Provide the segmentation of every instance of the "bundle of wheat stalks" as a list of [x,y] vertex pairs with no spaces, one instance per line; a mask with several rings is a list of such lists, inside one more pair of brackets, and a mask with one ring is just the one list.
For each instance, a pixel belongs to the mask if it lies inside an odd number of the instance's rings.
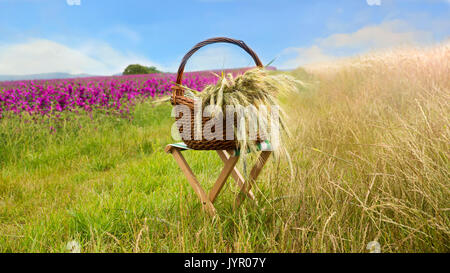
[[[219,112],[226,113],[226,106],[232,106],[236,109],[243,107],[253,106],[258,111],[264,106],[269,114],[276,106],[278,108],[279,120],[280,136],[289,134],[288,129],[285,125],[285,114],[282,108],[278,102],[277,95],[293,93],[298,91],[297,86],[302,83],[292,77],[285,74],[278,74],[270,73],[262,68],[257,68],[246,71],[244,74],[234,77],[231,73],[219,76],[219,81],[214,85],[209,85],[201,92],[184,87],[186,91],[186,96],[195,99],[202,99],[203,110],[208,106],[214,106],[211,115],[213,117]],[[244,153],[257,150],[257,143],[249,139],[248,125],[246,128],[234,128],[235,139],[238,141],[240,149]],[[286,152],[281,144],[281,137],[276,141],[272,141],[272,147],[276,156]],[[258,119],[259,127],[270,128],[270,123],[269,119]],[[246,122],[241,122],[240,127],[251,122],[247,119],[255,117],[250,115],[246,117]],[[270,142],[270,135],[265,136]],[[239,136],[235,135],[239,132],[243,132]]]

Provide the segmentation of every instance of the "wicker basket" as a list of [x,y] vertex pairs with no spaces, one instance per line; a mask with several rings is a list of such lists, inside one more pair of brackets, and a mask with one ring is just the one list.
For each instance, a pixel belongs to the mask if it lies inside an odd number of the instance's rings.
[[[224,118],[223,125],[223,132],[215,132],[218,134],[222,133],[223,137],[222,140],[214,139],[208,140],[204,130],[205,123],[211,119],[207,117],[202,117],[201,130],[202,134],[201,139],[197,140],[194,139],[194,101],[191,99],[184,96],[184,91],[181,87],[182,79],[185,65],[189,58],[199,49],[206,45],[221,42],[234,44],[242,48],[251,56],[258,67],[263,67],[263,66],[260,60],[253,50],[251,49],[242,41],[224,37],[215,37],[217,38],[212,38],[199,43],[192,48],[183,58],[177,73],[177,85],[172,87],[172,92],[173,90],[171,101],[172,105],[184,105],[190,108],[190,117],[189,121],[182,119],[182,115],[176,116],[176,122],[180,132],[183,141],[189,148],[197,150],[229,150],[239,148],[237,140],[226,140],[226,128],[232,128],[236,123],[236,118],[230,121]],[[183,128],[188,128],[185,126],[190,126],[191,130],[191,134],[187,136],[183,134]],[[262,141],[258,134],[256,141]]]

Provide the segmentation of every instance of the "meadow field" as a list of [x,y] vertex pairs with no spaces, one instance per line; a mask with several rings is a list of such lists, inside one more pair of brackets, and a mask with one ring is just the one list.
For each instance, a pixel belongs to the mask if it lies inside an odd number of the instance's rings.
[[[368,252],[366,247],[369,242],[378,241],[382,252],[450,252],[450,43],[426,48],[406,48],[374,53],[358,57],[296,69],[287,73],[303,81],[298,94],[279,98],[289,114],[289,125],[293,136],[286,145],[293,161],[293,177],[286,161],[271,158],[259,178],[254,192],[258,200],[258,206],[247,199],[236,212],[231,208],[237,189],[230,178],[215,204],[218,212],[217,217],[210,217],[202,211],[198,199],[171,155],[164,153],[165,144],[174,142],[170,134],[173,121],[170,104],[153,105],[153,94],[133,104],[126,115],[115,115],[100,109],[85,111],[63,111],[53,119],[32,108],[23,108],[26,113],[18,115],[11,99],[0,117],[0,252],[67,252],[67,243],[74,240],[80,244],[82,252]],[[184,156],[206,188],[211,187],[223,164],[215,153],[186,151]],[[0,93],[4,95],[7,88],[3,88]]]

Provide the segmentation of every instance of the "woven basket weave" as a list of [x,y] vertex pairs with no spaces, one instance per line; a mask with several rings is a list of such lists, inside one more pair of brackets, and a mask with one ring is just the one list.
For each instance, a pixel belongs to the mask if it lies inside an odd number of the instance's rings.
[[[177,85],[172,86],[172,96],[171,101],[172,105],[184,105],[190,108],[190,120],[182,119],[182,115],[176,116],[176,122],[180,132],[181,137],[184,142],[189,148],[197,150],[230,150],[239,148],[237,140],[226,140],[226,128],[232,128],[236,123],[236,117],[232,120],[223,119],[223,132],[215,132],[218,134],[222,134],[223,136],[222,140],[217,139],[207,140],[212,138],[205,135],[205,123],[211,119],[207,117],[202,117],[201,128],[202,135],[200,140],[194,140],[194,101],[190,98],[184,97],[184,90],[181,86],[185,65],[190,57],[198,50],[204,46],[215,43],[229,43],[237,45],[246,51],[253,59],[257,66],[262,68],[263,66],[260,60],[254,51],[251,49],[242,41],[224,37],[218,37],[214,38],[208,39],[197,44],[184,56],[177,72]],[[183,134],[183,129],[188,127],[189,126],[191,134]],[[256,141],[262,141],[258,134]]]

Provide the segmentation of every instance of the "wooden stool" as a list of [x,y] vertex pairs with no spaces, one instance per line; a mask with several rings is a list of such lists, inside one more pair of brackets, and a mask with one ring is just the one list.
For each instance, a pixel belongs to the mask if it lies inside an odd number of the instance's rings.
[[187,150],[192,150],[183,143],[170,144],[166,146],[165,151],[172,154],[197,195],[200,199],[204,209],[211,215],[216,215],[216,210],[213,204],[230,174],[231,174],[240,189],[240,191],[235,200],[234,209],[238,208],[246,196],[255,201],[255,197],[251,189],[267,160],[272,152],[271,145],[267,142],[258,143],[258,150],[261,152],[257,161],[251,170],[249,180],[245,181],[243,177],[235,166],[237,164],[239,157],[239,150],[233,150],[229,151],[219,150],[216,151],[221,159],[224,163],[224,166],[220,174],[208,195],[204,189],[203,189],[186,161],[181,152]]

